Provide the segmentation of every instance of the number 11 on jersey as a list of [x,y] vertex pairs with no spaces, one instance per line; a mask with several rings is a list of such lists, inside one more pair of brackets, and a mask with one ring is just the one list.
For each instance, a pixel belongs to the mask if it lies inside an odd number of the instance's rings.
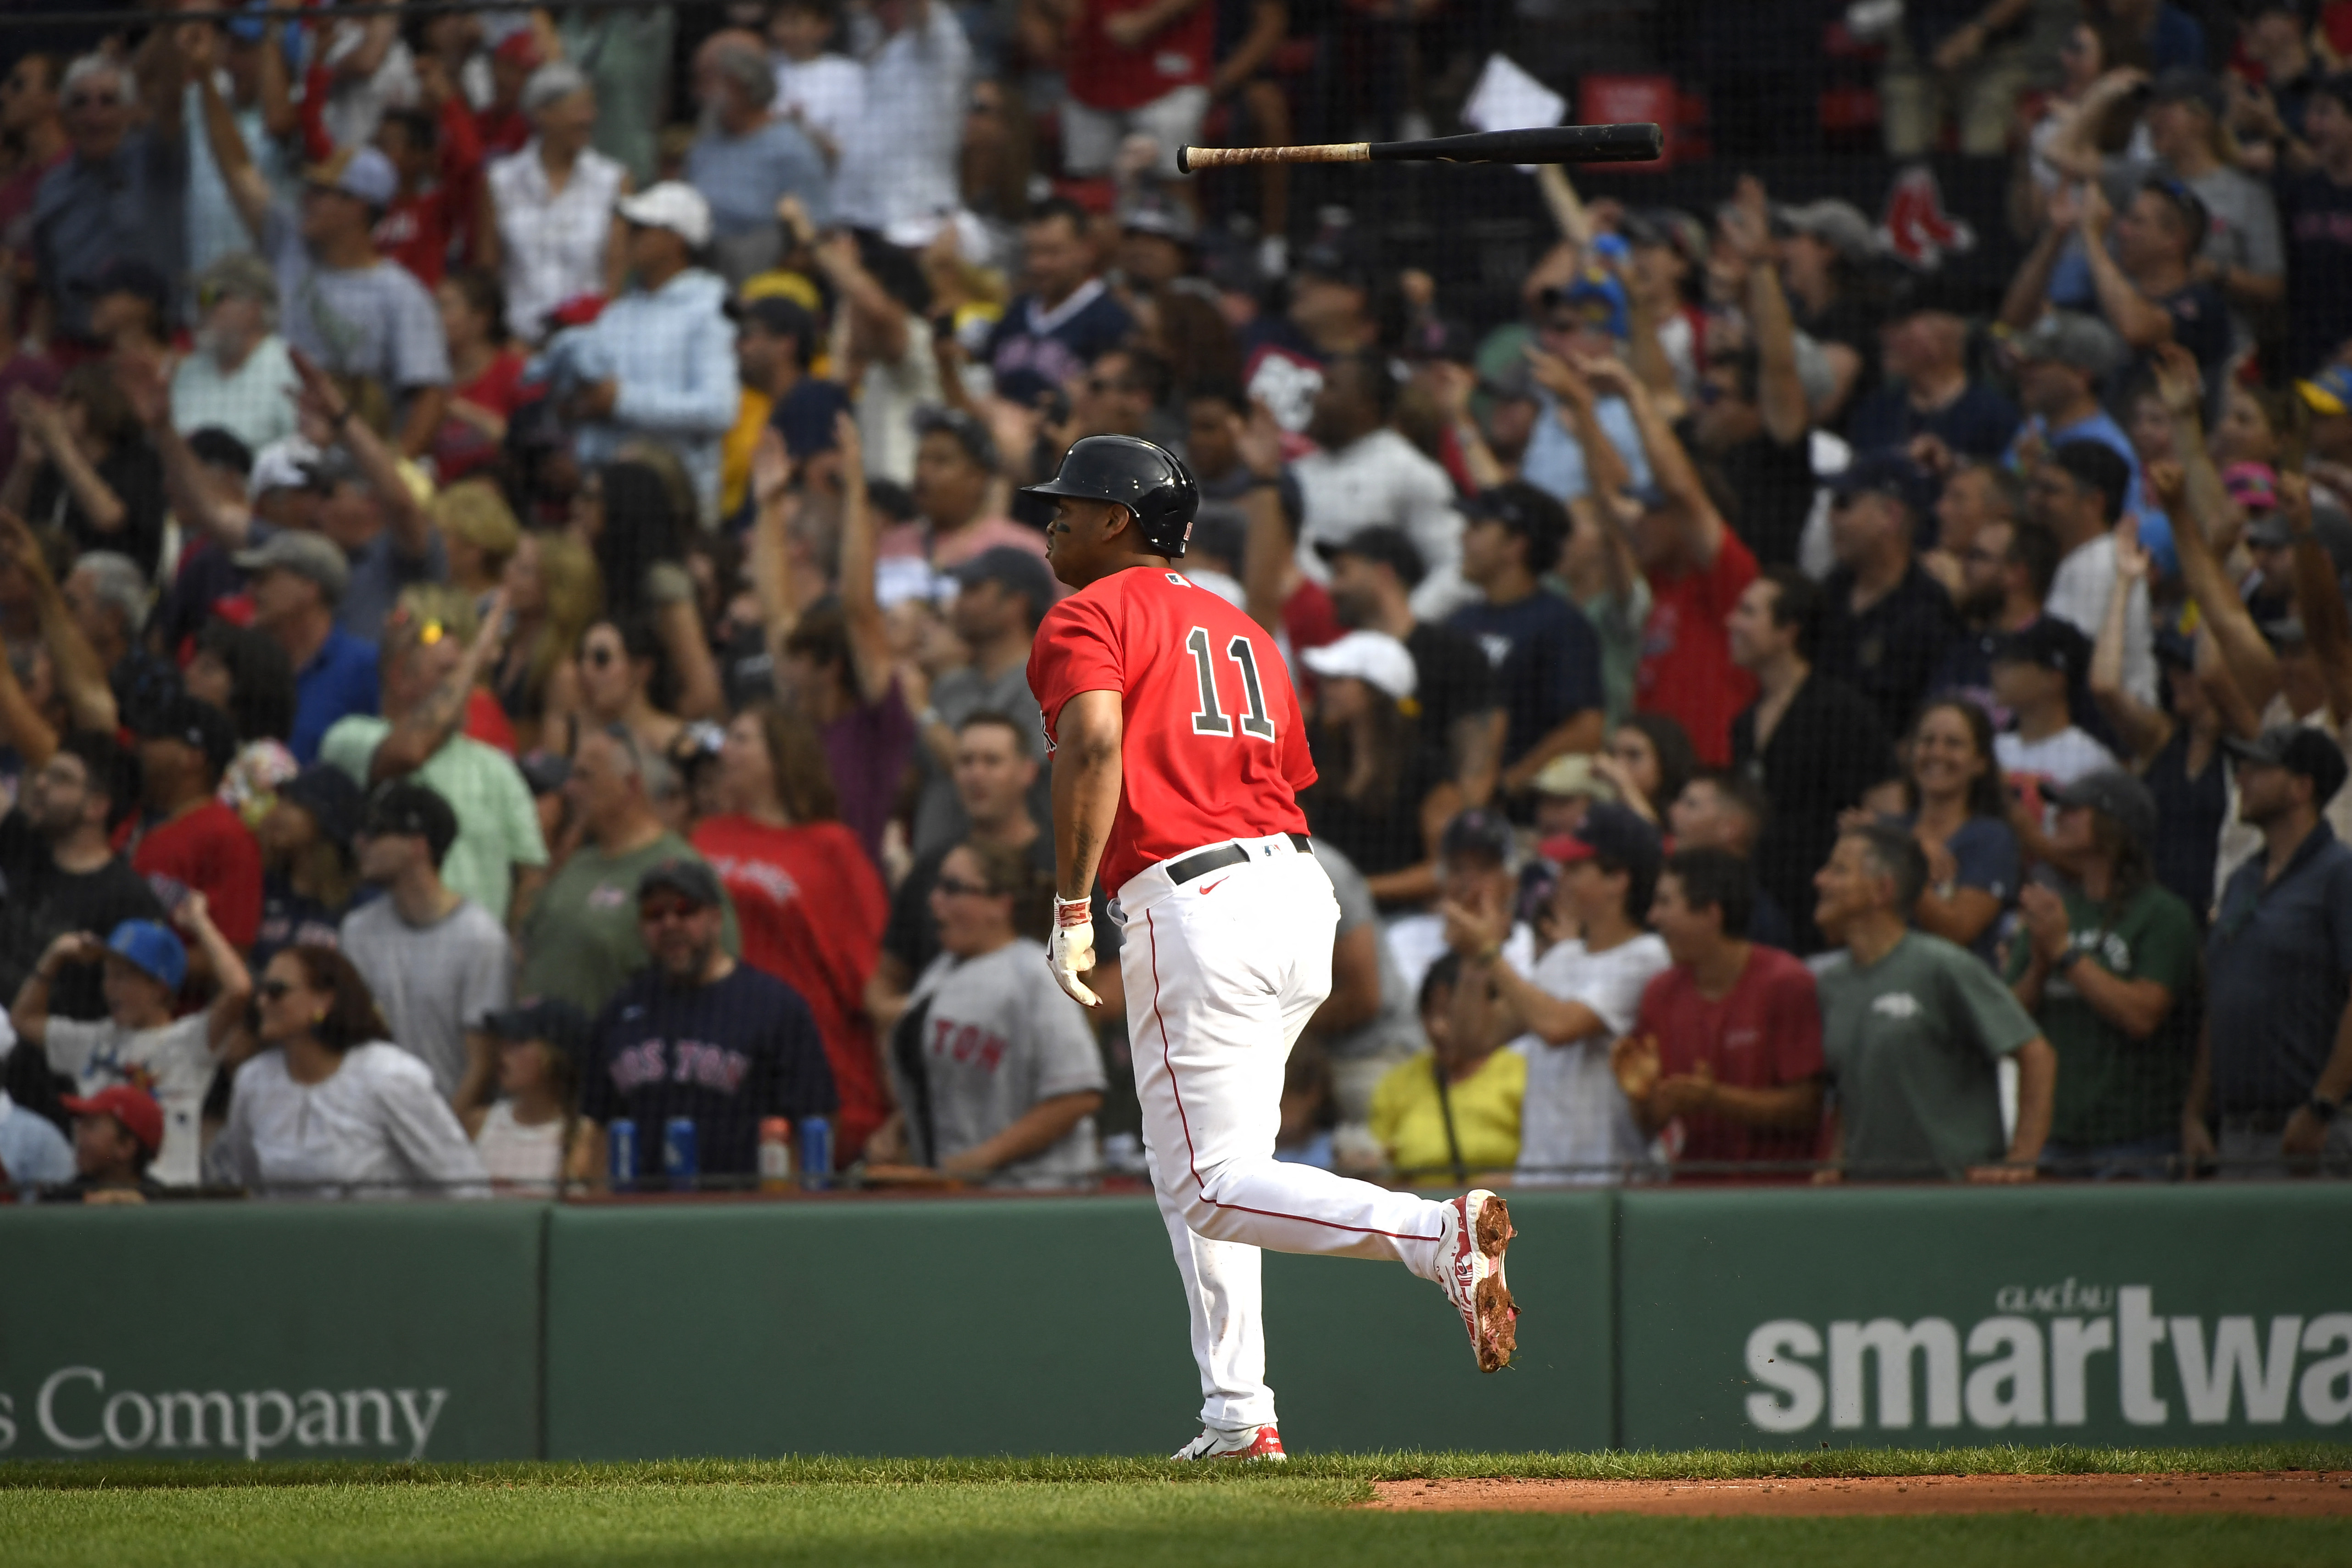
[[[1195,626],[1185,641],[1195,663],[1200,705],[1191,722],[1195,734],[1231,736],[1234,732],[1234,721],[1223,712],[1217,697],[1210,635],[1204,627]],[[1240,670],[1246,703],[1240,725],[1244,734],[1270,742],[1275,738],[1275,727],[1267,714],[1253,646],[1245,636],[1234,635],[1224,650]]]

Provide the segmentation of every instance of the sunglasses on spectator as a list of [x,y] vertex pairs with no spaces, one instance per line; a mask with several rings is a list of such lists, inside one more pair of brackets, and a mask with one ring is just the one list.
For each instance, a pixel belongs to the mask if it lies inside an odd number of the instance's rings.
[[950,896],[993,896],[993,890],[983,884],[966,882],[957,879],[943,876],[934,884],[938,890]]
[[259,994],[264,999],[274,1002],[281,1000],[296,988],[292,984],[282,980],[272,979],[264,981],[257,988]]
[[593,668],[606,668],[618,661],[619,651],[608,645],[598,645],[588,647],[583,654],[584,661]]
[[672,921],[688,921],[701,913],[704,906],[681,900],[667,900],[642,904],[638,911],[641,923],[649,926],[660,925]]

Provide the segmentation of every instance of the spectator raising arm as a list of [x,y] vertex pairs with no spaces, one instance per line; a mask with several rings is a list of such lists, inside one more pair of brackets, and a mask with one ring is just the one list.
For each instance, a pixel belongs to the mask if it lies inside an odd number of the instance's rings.
[[[104,666],[79,626],[48,570],[47,560],[26,524],[15,513],[0,508],[0,556],[17,568],[32,595],[40,637],[49,655],[54,679],[66,703],[72,727],[111,732],[120,721],[117,706]],[[39,765],[27,758],[28,768]]]
[[1598,391],[1622,395],[1632,413],[1654,479],[1664,499],[1664,510],[1673,518],[1692,567],[1703,571],[1713,565],[1727,529],[1680,442],[1647,389],[1622,366],[1612,361],[1588,362],[1584,371]]
[[2278,482],[2280,506],[2294,537],[2294,592],[2298,617],[2305,627],[2309,651],[2320,668],[2326,689],[2330,721],[2340,726],[2352,711],[2352,611],[2347,611],[2334,561],[2314,532],[2308,480],[2302,475],[2282,474]]
[[2050,140],[2043,155],[2053,166],[2077,180],[2096,181],[2104,171],[2105,161],[2095,141],[2109,111],[2136,90],[2146,87],[2150,79],[2147,71],[2127,66],[2105,72],[2085,91]]
[[[237,124],[234,107],[221,91],[213,61],[212,28],[199,30],[205,42],[186,65],[199,84],[208,146],[229,200],[257,247],[262,246],[272,201],[271,192]],[[266,47],[265,56],[277,52]]]
[[1780,446],[1790,446],[1805,437],[1811,424],[1810,406],[1798,369],[1794,320],[1779,278],[1770,236],[1769,206],[1763,184],[1750,176],[1742,176],[1734,203],[1725,215],[1724,233],[1748,264],[1747,305],[1759,354],[1758,405],[1767,435]]
[[2015,332],[2031,328],[2050,308],[2050,285],[2068,240],[2074,236],[2080,215],[2082,199],[2079,186],[2063,185],[2050,196],[2045,212],[2045,224],[2007,286],[1997,324]]
[[1248,419],[1229,416],[1234,446],[1252,479],[1240,502],[1246,521],[1244,563],[1244,606],[1247,614],[1270,634],[1279,633],[1286,588],[1294,567],[1295,547],[1283,514],[1279,482],[1283,466],[1281,428],[1264,402],[1253,400]]
[[477,633],[459,662],[437,689],[399,719],[376,746],[369,761],[370,784],[411,773],[430,761],[463,727],[473,691],[483,669],[494,666],[503,644],[509,592],[503,585],[494,592],[483,614]]
[[2174,453],[2183,468],[2192,514],[2208,521],[2209,536],[2233,541],[2243,520],[2237,503],[2230,498],[2210,454],[2202,429],[2203,380],[2193,352],[2179,343],[2165,342],[2147,355],[2153,380],[2171,426]]
[[2138,543],[2137,522],[2126,518],[2115,531],[2116,572],[2087,674],[2088,688],[2113,726],[2133,764],[2143,767],[2169,742],[2174,724],[2162,707],[2143,702],[2130,692],[2123,678],[2129,602],[2136,587],[2149,578],[2149,553]]
[[800,617],[793,577],[792,527],[796,508],[792,492],[793,467],[782,433],[771,426],[761,431],[753,453],[751,480],[755,514],[748,554],[748,574],[761,610],[765,646],[772,668],[781,672],[785,667],[785,644]]
[[2172,319],[2163,307],[2149,300],[2124,272],[2106,245],[2107,231],[2113,214],[2101,185],[2095,180],[2084,184],[2076,207],[2076,229],[2082,239],[2082,251],[2090,270],[2102,313],[2133,349],[2149,351],[2172,341]]
[[9,412],[19,430],[18,458],[1,501],[19,511],[29,502],[33,478],[43,456],[54,466],[68,494],[94,531],[102,535],[119,535],[130,520],[130,510],[98,469],[75,437],[59,404],[20,385],[9,396]]
[[434,530],[430,517],[401,473],[394,452],[354,410],[322,368],[299,349],[289,353],[302,385],[299,402],[304,413],[323,422],[351,456],[377,499],[398,554],[411,561],[422,560],[430,550]]
[[1531,344],[1525,349],[1534,381],[1556,397],[1560,424],[1580,446],[1585,460],[1591,493],[1613,497],[1633,486],[1631,468],[1599,424],[1594,389],[1585,367],[1580,367]]
[[844,490],[840,574],[840,590],[857,695],[866,705],[882,701],[892,687],[893,667],[887,623],[877,596],[876,568],[877,539],[872,510],[868,503],[861,438],[854,417],[845,412],[836,415],[835,432],[840,452]]
[[2185,585],[2221,655],[2222,666],[2246,707],[2258,715],[2280,688],[2277,658],[2229,579],[2203,526],[2190,510],[2185,474],[2179,464],[2167,461],[2149,464],[2145,475],[2149,492],[2169,517]]

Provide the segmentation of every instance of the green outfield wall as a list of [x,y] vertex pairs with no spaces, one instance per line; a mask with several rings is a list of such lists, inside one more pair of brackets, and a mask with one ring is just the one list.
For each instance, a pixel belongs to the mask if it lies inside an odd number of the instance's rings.
[[[1150,1202],[1121,1197],[607,1204],[240,1205],[0,1210],[0,1458],[469,1458],[1163,1451],[1186,1436],[1198,1397],[1166,1235]],[[1286,1443],[1297,1451],[1406,1447],[1486,1449],[2232,1441],[2352,1433],[2352,1186],[1517,1193],[1513,1284],[1526,1305],[1515,1369],[1481,1378],[1435,1289],[1392,1267],[1273,1256],[1265,1261],[1271,1366]]]

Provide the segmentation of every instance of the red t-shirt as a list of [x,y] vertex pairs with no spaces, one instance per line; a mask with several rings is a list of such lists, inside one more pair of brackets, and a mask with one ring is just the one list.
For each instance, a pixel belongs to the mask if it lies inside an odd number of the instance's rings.
[[1034,640],[1026,677],[1043,713],[1050,750],[1062,709],[1074,695],[1097,689],[1123,694],[1122,794],[1099,868],[1103,886],[1114,892],[1148,866],[1224,840],[1307,831],[1296,795],[1317,778],[1290,675],[1271,637],[1243,612],[1173,571],[1139,566],[1115,573],[1063,600],[1045,615]]
[[430,289],[437,287],[444,276],[448,254],[452,216],[445,189],[436,186],[415,194],[396,198],[377,224],[373,236],[375,247]]
[[[517,409],[538,395],[538,389],[522,381],[528,362],[520,353],[509,348],[495,354],[477,377],[452,389],[453,396],[509,419]],[[502,454],[502,446],[478,428],[453,416],[445,418],[436,432],[432,450],[436,474],[445,485],[462,476],[490,467]]]
[[837,1131],[842,1163],[853,1158],[888,1112],[872,1028],[865,1011],[864,990],[876,967],[889,903],[882,880],[856,835],[838,821],[776,828],[737,815],[706,819],[693,833],[693,845],[715,868],[736,905],[744,962],[792,986],[804,999],[815,1019],[835,1079],[839,1103]]
[[257,934],[262,907],[262,866],[257,844],[236,812],[215,798],[174,820],[150,828],[141,837],[132,854],[132,868],[153,883],[167,907],[177,903],[176,889],[193,889],[205,894],[211,918],[230,945],[242,950],[250,946]]
[[1721,544],[1711,568],[1652,577],[1653,602],[1636,675],[1636,707],[1675,718],[1685,728],[1702,764],[1720,768],[1731,763],[1730,722],[1756,698],[1755,678],[1731,662],[1726,619],[1740,595],[1759,572],[1748,548],[1727,527],[1721,531]]
[[1204,83],[1209,79],[1217,7],[1214,0],[1198,0],[1192,8],[1130,48],[1118,47],[1106,35],[1103,23],[1113,14],[1143,9],[1150,0],[1087,0],[1071,43],[1066,73],[1072,97],[1088,108],[1106,110],[1130,110],[1160,99],[1178,88]]
[[[1689,1074],[1704,1060],[1718,1083],[1750,1089],[1772,1088],[1801,1081],[1824,1071],[1820,1010],[1812,974],[1801,961],[1778,949],[1754,943],[1746,968],[1731,990],[1717,1002],[1701,995],[1688,970],[1677,964],[1657,974],[1645,988],[1633,1033],[1656,1037],[1664,1075]],[[1806,1161],[1816,1156],[1818,1131],[1752,1128],[1706,1112],[1677,1118],[1681,1134],[1675,1156],[1683,1161]]]

